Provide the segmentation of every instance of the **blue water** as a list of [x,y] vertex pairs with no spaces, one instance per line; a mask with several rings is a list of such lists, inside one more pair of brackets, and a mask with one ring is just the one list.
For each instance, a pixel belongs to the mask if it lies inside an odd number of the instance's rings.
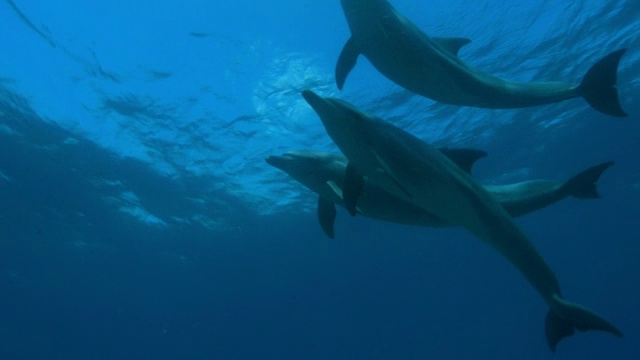
[[[431,36],[466,36],[474,41],[459,54],[466,61],[490,73],[516,80],[579,80],[595,60],[618,48],[627,47],[618,72],[621,101],[630,118],[617,119],[598,113],[579,99],[521,110],[486,110],[443,105],[412,95],[379,75],[365,59],[360,60],[341,93],[334,86],[333,67],[349,32],[338,0],[152,1],[0,0],[0,245],[0,359],[640,359],[640,229],[640,118],[640,3],[636,0],[521,1],[517,0],[396,0],[392,3]],[[610,159],[617,162],[597,184],[603,199],[585,201],[571,199],[517,220],[557,274],[565,297],[604,314],[626,334],[623,339],[594,331],[563,340],[555,354],[548,349],[543,331],[546,305],[519,273],[493,250],[463,230],[414,228],[351,217],[339,209],[334,241],[325,238],[315,218],[315,195],[263,161],[266,156],[299,149],[336,151],[318,119],[299,94],[306,87],[326,96],[339,96],[437,145],[473,147],[490,152],[474,169],[482,183],[498,184],[534,178],[564,179],[582,169]]]

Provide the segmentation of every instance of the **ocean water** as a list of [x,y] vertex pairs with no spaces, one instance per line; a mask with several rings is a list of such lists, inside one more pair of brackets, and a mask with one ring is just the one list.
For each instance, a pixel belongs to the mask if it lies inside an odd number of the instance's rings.
[[[617,49],[628,48],[620,64],[618,88],[628,118],[618,119],[595,112],[581,99],[517,110],[487,110],[444,105],[413,95],[387,80],[362,57],[341,92],[335,86],[333,68],[349,31],[338,0],[148,1],[0,0],[0,224],[0,359],[640,359],[640,229],[640,102],[640,3],[636,0],[517,1],[513,0],[393,0],[392,4],[431,36],[462,36],[473,40],[459,53],[463,60],[490,73],[520,81],[579,80],[595,60]],[[480,183],[500,184],[536,178],[565,179],[584,168],[610,159],[617,163],[598,182],[601,200],[567,200],[516,220],[559,277],[565,297],[603,314],[626,334],[622,339],[600,332],[580,333],[563,341],[554,354],[547,346],[543,328],[547,307],[514,267],[485,244],[461,229],[425,229],[353,218],[339,208],[334,241],[325,237],[315,219],[316,195],[265,162],[265,157],[293,150],[337,151],[318,119],[299,94],[303,88],[347,100],[438,146],[479,148],[490,154],[473,168]]]

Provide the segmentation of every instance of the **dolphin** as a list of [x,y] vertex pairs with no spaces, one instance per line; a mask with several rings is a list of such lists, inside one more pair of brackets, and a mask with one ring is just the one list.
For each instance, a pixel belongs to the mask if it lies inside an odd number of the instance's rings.
[[[337,153],[313,151],[292,151],[279,156],[272,155],[266,158],[267,163],[285,172],[290,176],[318,195],[317,215],[322,229],[330,239],[334,237],[335,204],[346,207],[342,196],[342,186],[348,161],[344,155]],[[595,185],[603,172],[614,163],[610,161],[589,168],[575,175],[565,182],[550,180],[531,180],[505,185],[487,185],[483,186],[505,209],[513,217],[518,217],[540,209],[569,197],[584,199],[600,198]],[[356,211],[359,215],[383,221],[407,225],[430,227],[441,227],[452,226],[448,222],[407,201],[395,196],[366,180],[363,191],[358,200]],[[464,170],[470,172],[471,166],[477,159],[486,156],[486,152],[470,149],[438,149]]]
[[[346,169],[347,159],[341,154],[324,152],[301,151],[297,152],[289,152],[281,156],[270,156],[266,158],[267,163],[287,173],[292,177],[319,195],[317,207],[317,216],[322,229],[328,237],[334,239],[334,223],[336,215],[335,204],[346,206],[342,197],[342,185]],[[381,189],[373,184],[365,182],[363,194],[360,198],[356,211],[363,216],[384,221],[408,225],[414,225],[430,227],[443,227],[448,225],[445,221],[432,214]],[[443,153],[455,160],[457,164],[468,171],[476,160],[487,155],[484,151],[469,149],[452,149],[442,148]]]
[[495,249],[514,266],[518,269],[549,306],[545,322],[545,331],[548,344],[553,352],[563,338],[573,335],[575,331],[600,330],[622,337],[621,331],[603,317],[579,305],[563,300],[558,279],[543,258],[501,205],[467,173],[434,147],[410,134],[380,119],[362,112],[346,102],[331,98],[323,98],[309,90],[304,90],[301,94],[319,116],[328,134],[348,159],[343,188],[343,197],[348,208],[351,204],[357,206],[358,198],[363,189],[364,179],[401,198],[443,219],[453,225],[463,227]]
[[555,82],[519,82],[502,79],[473,68],[458,57],[458,50],[472,40],[464,38],[443,38],[429,37],[400,13],[386,0],[340,0],[351,34],[338,59],[335,71],[337,87],[342,89],[347,76],[355,65],[359,54],[364,55],[378,71],[392,81],[410,91],[442,103],[483,108],[519,108],[553,103],[582,96],[595,109],[610,116],[627,117],[619,102],[616,86],[618,64],[626,49],[614,51],[597,62],[588,70],[581,83]]

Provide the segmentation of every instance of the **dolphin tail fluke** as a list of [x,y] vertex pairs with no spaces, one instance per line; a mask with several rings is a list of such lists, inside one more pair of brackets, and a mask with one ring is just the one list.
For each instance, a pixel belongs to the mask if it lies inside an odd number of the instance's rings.
[[554,295],[552,308],[547,315],[545,323],[545,330],[548,343],[552,351],[555,351],[557,345],[561,340],[574,334],[576,330],[583,332],[591,330],[608,332],[619,337],[623,337],[623,333],[607,320],[601,316],[579,305],[570,303]]
[[609,115],[617,117],[626,117],[627,115],[622,108],[619,102],[617,90],[615,86],[617,82],[617,71],[620,59],[627,49],[621,49],[611,53],[600,60],[591,67],[584,77],[582,83],[578,86],[579,94],[596,110]]
[[590,199],[601,198],[597,190],[597,182],[604,171],[614,164],[612,160],[589,168],[579,173],[571,178],[562,186],[561,191],[570,196],[583,199]]

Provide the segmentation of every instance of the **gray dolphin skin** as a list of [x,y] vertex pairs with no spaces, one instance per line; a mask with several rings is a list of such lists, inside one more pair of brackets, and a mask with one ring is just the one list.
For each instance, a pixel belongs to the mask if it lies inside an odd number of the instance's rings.
[[415,93],[442,103],[485,108],[519,108],[553,103],[582,96],[595,109],[610,116],[627,117],[619,102],[616,86],[618,64],[626,49],[614,51],[594,64],[579,83],[557,82],[518,82],[502,79],[475,69],[461,60],[457,54],[459,49],[471,40],[463,38],[441,38],[429,37],[401,14],[387,0],[340,0],[351,34],[339,57],[335,71],[337,87],[341,90],[349,73],[355,65],[359,54],[364,55],[378,71],[395,83]]
[[[346,207],[342,195],[342,187],[348,161],[344,155],[335,153],[312,151],[292,151],[279,156],[270,156],[266,158],[267,163],[283,171],[319,196],[318,215],[322,228],[329,237],[333,238],[333,218],[330,214],[335,212],[335,205]],[[568,197],[587,199],[599,198],[596,185],[602,173],[614,163],[606,162],[582,171],[565,182],[549,180],[531,180],[505,185],[490,185],[483,186],[505,209],[513,217],[521,216],[553,204]],[[393,195],[365,180],[363,191],[358,200],[357,213],[362,216],[393,223],[426,227],[443,227],[452,226],[444,220],[409,202]],[[461,160],[464,165],[463,170],[470,172],[471,163],[483,156],[485,152],[462,149],[452,149],[463,154],[462,160],[458,157],[445,153],[451,159],[460,166]]]
[[462,226],[492,247],[518,269],[549,306],[545,322],[545,332],[549,346],[554,352],[557,345],[563,338],[573,335],[575,331],[600,330],[622,337],[622,333],[605,318],[581,306],[567,302],[562,297],[558,280],[543,258],[501,205],[466,172],[435,148],[403,130],[372,116],[359,111],[353,106],[341,100],[321,97],[306,89],[302,94],[304,98],[319,116],[328,134],[348,159],[343,188],[343,197],[348,207],[350,201],[357,205],[358,197],[362,190],[363,178],[381,188],[439,217],[453,225]]

